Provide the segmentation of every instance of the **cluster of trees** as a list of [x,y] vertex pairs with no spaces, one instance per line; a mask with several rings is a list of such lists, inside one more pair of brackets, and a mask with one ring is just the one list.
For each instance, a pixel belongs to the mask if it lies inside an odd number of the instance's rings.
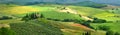
[[43,14],[35,13],[30,13],[32,14],[27,14],[21,19],[25,21],[26,21],[39,18],[44,18]]
[[91,27],[90,24],[92,21],[90,20],[84,21],[84,20],[72,19],[67,19],[59,20],[61,19],[56,19],[46,18],[49,20],[59,21],[66,22],[72,22],[79,23],[83,25],[93,29],[92,25]]
[[[90,27],[90,23],[104,23],[108,21],[102,19],[94,18],[94,20],[93,21],[89,20],[85,21],[77,21],[77,23],[81,23],[81,24],[93,29],[94,29],[91,25]],[[99,28],[102,30],[108,30],[111,29],[107,26],[100,26]]]
[[82,34],[84,35],[91,35],[91,32],[86,32],[84,33]]
[[120,9],[120,8],[112,8],[110,11],[110,13],[119,14],[120,12],[119,13]]
[[58,19],[47,18],[47,20],[52,20],[56,21],[60,21],[62,20]]
[[2,16],[1,18],[0,16],[0,20],[12,19],[12,17],[6,16]]
[[84,21],[85,20],[73,19],[62,19],[64,20],[60,19],[55,19],[51,18],[47,18],[45,19],[57,21],[68,22],[72,22],[79,23],[83,23]]
[[71,19],[66,19],[62,20],[56,19],[46,18],[49,20],[59,21],[66,22],[72,22],[79,23],[90,28],[94,29],[91,25],[90,27],[90,23],[93,21],[89,20],[85,21],[83,20]]
[[81,24],[84,25],[90,28],[95,29],[89,24],[93,21],[90,20],[86,20],[88,21],[85,21]]
[[16,33],[12,30],[11,29],[2,27],[1,29],[0,27],[0,35],[16,35]]
[[63,22],[74,22],[76,20],[70,19],[64,19]]
[[[90,23],[104,23],[108,21],[105,20],[96,18],[95,17],[93,21],[89,20],[86,21],[84,20],[72,19],[66,19],[62,20],[56,19],[46,18],[49,20],[59,21],[68,22],[72,22],[79,23],[90,28],[94,29],[91,25],[90,27]],[[106,26],[100,26],[99,28],[102,30],[108,30],[110,28]]]
[[112,10],[119,10],[119,8],[112,8]]
[[[80,22],[79,20],[78,23],[82,23],[82,25],[84,25],[90,28],[94,29],[91,25],[90,27],[90,23],[104,23],[108,21],[102,19],[94,18],[94,20],[93,21],[89,20]],[[108,30],[111,29],[107,26],[100,26],[99,28],[102,30]]]

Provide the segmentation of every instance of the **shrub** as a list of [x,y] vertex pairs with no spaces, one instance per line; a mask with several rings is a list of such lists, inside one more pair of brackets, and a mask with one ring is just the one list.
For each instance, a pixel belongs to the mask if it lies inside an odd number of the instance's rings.
[[81,24],[87,26],[88,26],[89,28],[90,24],[89,22],[85,22]]
[[107,21],[107,23],[113,23],[113,21]]
[[102,19],[94,18],[93,24],[94,23],[104,23],[108,21]]
[[109,30],[109,31],[106,32],[106,35],[120,35],[120,33]]
[[42,15],[41,13],[40,18],[45,18],[43,14]]
[[55,21],[61,21],[58,19],[52,19]]
[[53,20],[51,18],[47,18],[49,20]]
[[74,22],[77,23],[84,23],[86,21],[82,20],[75,19]]
[[110,28],[109,26],[99,26],[98,28],[101,30],[107,31],[111,29]]
[[0,29],[0,35],[15,35],[16,33],[14,31],[7,28],[4,28],[4,27]]
[[93,21],[90,20],[85,21],[91,23]]
[[120,35],[120,33],[117,32],[113,35]]
[[89,18],[94,18],[91,16],[86,16]]
[[75,20],[71,19],[65,19],[62,21],[67,22],[73,22]]
[[106,35],[114,35],[114,32],[110,30],[106,32]]
[[92,19],[97,20],[99,18],[94,18]]
[[12,19],[12,17],[6,16],[2,16],[0,19],[1,20]]
[[52,20],[56,21],[60,21],[62,20],[58,19],[47,18],[47,20]]

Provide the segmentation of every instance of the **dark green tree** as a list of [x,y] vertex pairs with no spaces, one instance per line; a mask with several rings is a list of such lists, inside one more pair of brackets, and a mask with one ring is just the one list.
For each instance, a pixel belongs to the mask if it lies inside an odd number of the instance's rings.
[[91,21],[89,20],[87,21],[86,21],[83,23],[81,24],[88,27],[94,29],[92,26],[90,26]]
[[25,14],[27,15],[23,17],[22,20],[26,21],[30,20],[30,18],[29,14]]
[[41,13],[40,18],[44,18],[44,15],[42,14]]
[[85,22],[81,24],[87,26],[88,26],[89,28],[90,24],[89,22]]
[[38,13],[33,13],[31,14],[30,15],[30,19],[35,19],[39,18],[38,15]]
[[110,30],[106,32],[106,35],[114,35],[114,32]]
[[94,18],[92,19],[97,20],[99,18]]
[[91,33],[89,32],[87,32],[83,35],[91,35]]

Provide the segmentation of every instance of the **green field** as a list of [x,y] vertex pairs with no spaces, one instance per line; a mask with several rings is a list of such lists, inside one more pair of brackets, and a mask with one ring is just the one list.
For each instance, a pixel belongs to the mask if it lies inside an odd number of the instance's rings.
[[[78,19],[82,20],[82,18],[78,15],[73,14],[69,13],[64,13],[52,11],[48,12],[41,12],[45,17],[46,18],[58,19],[62,20],[65,19]],[[51,16],[50,17],[50,15],[51,15]]]
[[93,23],[90,25],[96,28],[98,28],[98,26],[109,26],[110,28],[110,30],[117,32],[119,32],[120,34],[120,27],[119,29],[120,23],[99,23],[101,24],[95,23]]

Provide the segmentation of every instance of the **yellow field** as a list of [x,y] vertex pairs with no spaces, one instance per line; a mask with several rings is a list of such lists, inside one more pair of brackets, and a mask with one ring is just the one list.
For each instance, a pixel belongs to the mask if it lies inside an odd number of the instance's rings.
[[38,12],[39,10],[39,9],[27,6],[17,6],[8,8],[2,10],[3,13],[12,14],[21,14],[31,12]]

